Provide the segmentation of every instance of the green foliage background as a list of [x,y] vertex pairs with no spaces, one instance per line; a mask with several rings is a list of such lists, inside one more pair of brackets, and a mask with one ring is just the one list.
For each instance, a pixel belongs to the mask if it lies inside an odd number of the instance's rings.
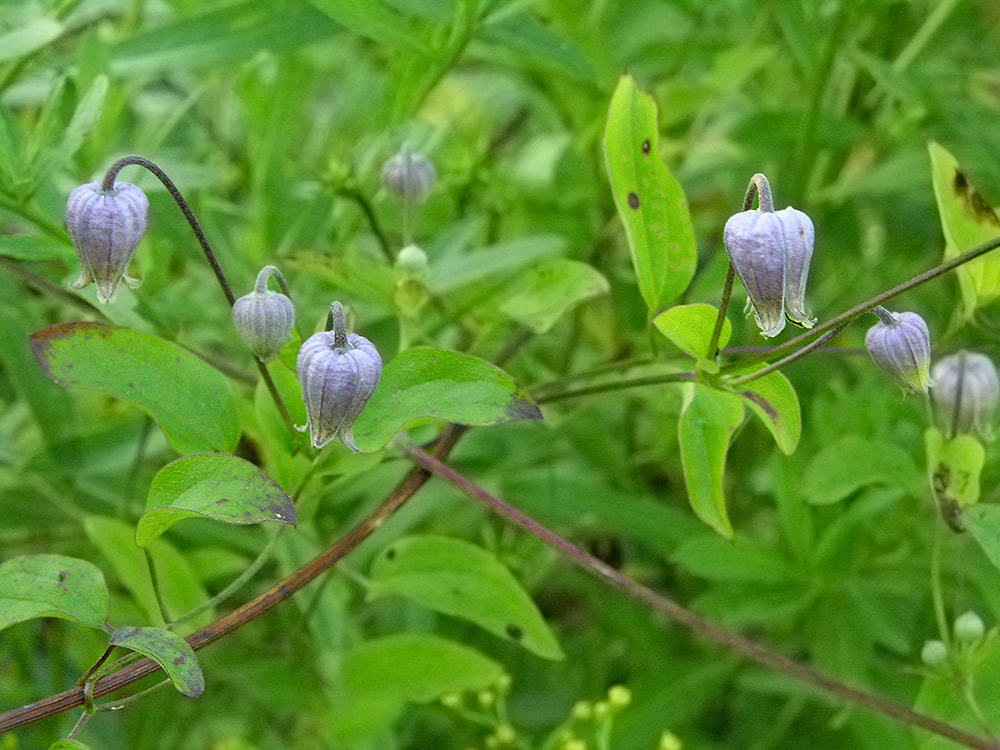
[[[518,293],[516,273],[555,256],[587,262],[608,278],[611,294],[585,304],[527,342],[504,367],[528,390],[618,365],[617,378],[679,355],[649,324],[605,174],[601,143],[611,93],[627,71],[660,105],[660,155],[686,191],[699,248],[698,274],[682,301],[718,303],[726,268],[720,233],[755,171],[769,176],[777,203],[809,212],[818,238],[807,303],[821,321],[939,262],[944,247],[929,174],[928,138],[951,150],[988,203],[1000,204],[1000,8],[989,0],[778,2],[674,0],[502,2],[498,0],[38,1],[0,4],[0,558],[45,551],[93,560],[110,580],[112,623],[149,621],[148,582],[136,581],[130,538],[154,473],[177,456],[150,420],[131,405],[96,393],[64,390],[44,377],[27,344],[30,332],[67,320],[101,320],[170,339],[203,355],[236,382],[245,436],[238,450],[291,492],[309,461],[273,450],[266,411],[254,406],[255,371],[180,214],[148,174],[125,170],[151,196],[151,226],[134,261],[144,287],[105,307],[65,289],[79,267],[61,224],[67,195],[125,153],[140,153],[161,165],[187,195],[240,295],[265,263],[278,265],[289,279],[304,329],[317,328],[333,298],[341,299],[386,358],[414,343],[454,348],[492,361],[515,328],[503,302]],[[506,526],[440,483],[432,483],[334,573],[200,656],[208,689],[196,702],[162,690],[127,710],[95,716],[81,737],[92,748],[480,747],[491,730],[451,707],[418,701],[369,731],[369,740],[343,745],[342,667],[348,650],[383,636],[426,634],[462,643],[499,662],[512,681],[503,706],[524,747],[541,747],[580,700],[601,700],[611,685],[627,685],[634,698],[605,737],[581,720],[573,730],[597,747],[654,748],[668,729],[690,748],[908,748],[918,742],[907,728],[839,704],[706,644],[575,570],[538,542]],[[840,352],[815,354],[786,369],[803,405],[803,437],[794,456],[781,455],[760,423],[748,421],[729,451],[726,488],[736,541],[726,542],[692,516],[686,497],[675,435],[681,392],[672,385],[606,393],[546,406],[544,421],[475,429],[463,439],[452,463],[477,482],[644,583],[670,593],[708,617],[847,681],[912,705],[924,681],[919,655],[924,640],[937,637],[930,570],[937,518],[924,475],[924,402],[903,398],[862,353],[864,325],[854,325],[835,341]],[[373,560],[389,544],[412,533],[453,536],[492,550],[531,594],[567,656],[552,662],[462,620],[443,617],[404,599],[366,597]],[[403,461],[336,450],[325,455],[297,506],[299,528],[281,537],[250,595],[312,557],[375,505],[407,468]],[[33,620],[0,632],[0,708],[15,707],[70,686],[104,650],[102,636],[63,621]],[[275,531],[188,520],[156,542],[174,603],[198,603],[244,571]],[[405,142],[433,159],[440,181],[415,223],[415,240],[428,252],[430,305],[407,311],[379,236],[394,253],[405,243],[402,212],[378,184],[381,164]],[[963,324],[957,281],[945,277],[894,301],[928,320],[937,356],[967,345],[996,359],[999,318],[990,307]],[[990,626],[1000,615],[999,573],[967,537],[942,540],[942,596],[949,616],[974,608]],[[65,715],[2,738],[0,748],[43,748],[68,732],[76,716]],[[370,658],[373,694],[398,682],[400,663]],[[753,321],[740,317],[738,288],[731,346],[761,346]],[[1000,688],[989,688],[979,706],[998,727]],[[983,499],[995,501],[998,472],[988,453]]]

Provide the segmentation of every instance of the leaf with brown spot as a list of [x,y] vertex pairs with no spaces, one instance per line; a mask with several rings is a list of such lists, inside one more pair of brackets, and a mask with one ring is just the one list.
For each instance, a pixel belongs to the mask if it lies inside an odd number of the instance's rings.
[[178,692],[187,697],[196,698],[203,693],[205,686],[204,677],[195,652],[185,640],[176,634],[165,629],[124,626],[113,631],[109,645],[117,646],[140,653],[156,662],[168,676]]

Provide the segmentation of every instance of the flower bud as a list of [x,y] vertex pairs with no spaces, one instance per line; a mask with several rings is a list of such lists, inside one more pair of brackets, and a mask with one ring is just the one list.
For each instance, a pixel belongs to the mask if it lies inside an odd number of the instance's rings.
[[432,163],[419,153],[412,152],[405,146],[384,164],[381,174],[382,183],[386,190],[400,200],[407,203],[420,203],[427,197],[436,181],[436,171]]
[[893,313],[880,306],[872,310],[881,320],[867,332],[865,342],[868,351],[875,363],[905,391],[926,393],[930,385],[929,369],[930,357],[930,340],[928,327],[920,316],[911,312]]
[[945,643],[939,640],[929,640],[924,643],[921,653],[921,661],[928,667],[935,668],[944,664],[948,657],[948,649]]
[[77,187],[70,195],[67,204],[66,225],[82,266],[80,278],[70,286],[75,289],[82,289],[92,282],[96,282],[98,302],[105,303],[113,300],[119,283],[123,280],[132,288],[140,283],[127,275],[129,264],[136,248],[147,227],[149,203],[141,189],[129,183],[115,183],[111,189],[105,190],[98,181]]
[[306,426],[299,429],[309,430],[312,444],[315,448],[321,448],[337,437],[352,451],[358,451],[353,439],[353,425],[373,394],[381,376],[382,362],[376,348],[369,340],[356,334],[348,335],[342,305],[335,301],[331,306],[328,326],[332,329],[315,334],[303,343],[297,358],[297,369],[308,418]]
[[768,209],[747,210],[733,216],[727,221],[724,232],[724,241],[733,266],[748,294],[758,324],[764,337],[774,337],[784,329],[786,319],[804,328],[811,328],[816,321],[805,312],[804,301],[806,284],[814,245],[814,230],[812,222],[806,214],[791,207],[776,212]]
[[996,368],[991,360],[982,354],[962,351],[937,361],[932,369],[934,387],[931,396],[941,429],[948,437],[975,432],[981,437],[990,438],[992,434],[993,422],[1000,399],[1000,382]]
[[964,644],[972,644],[978,642],[983,636],[985,632],[985,626],[983,621],[979,615],[973,611],[967,611],[956,618],[953,628],[956,640]]
[[724,231],[724,242],[734,269],[747,292],[757,323],[764,337],[774,337],[782,331],[785,325],[784,292],[785,258],[784,241],[781,221],[774,211],[748,210],[732,216],[726,223]]
[[257,277],[254,291],[236,300],[232,309],[233,320],[237,331],[253,354],[262,361],[271,358],[289,338],[294,324],[295,314],[294,306],[287,295],[266,289],[268,281],[271,276],[277,277],[281,288],[287,288],[283,277],[276,267],[268,265],[261,270]]

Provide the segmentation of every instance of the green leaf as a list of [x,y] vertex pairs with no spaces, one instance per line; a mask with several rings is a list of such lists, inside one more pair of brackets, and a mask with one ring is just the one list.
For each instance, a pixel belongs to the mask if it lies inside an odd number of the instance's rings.
[[136,527],[136,544],[144,548],[179,520],[192,517],[203,517],[231,524],[245,525],[276,521],[295,525],[296,519],[295,510],[291,500],[280,487],[259,468],[242,459],[226,454],[215,453],[189,456],[176,460],[160,470],[152,482],[147,499],[146,508]]
[[336,22],[355,34],[393,49],[404,48],[411,53],[417,53],[424,57],[431,52],[418,34],[414,33],[415,25],[413,19],[381,3],[373,3],[368,0],[310,0],[310,3]]
[[659,157],[657,108],[651,97],[639,91],[632,77],[622,76],[612,99],[603,142],[605,159],[617,210],[625,229],[640,290],[649,310],[655,313],[677,297],[686,289],[694,274],[697,256],[693,227],[683,190]]
[[[718,366],[715,361],[714,354],[707,351],[718,315],[718,308],[708,304],[699,303],[672,307],[655,317],[652,323],[663,335],[682,351],[697,360],[699,367],[711,373],[718,372]],[[729,319],[724,319],[718,343],[718,349],[724,348],[730,339],[732,328]]]
[[973,436],[966,434],[947,439],[935,427],[925,430],[925,444],[928,474],[933,496],[943,519],[956,530],[962,529],[962,523],[958,516],[963,508],[977,503],[980,498],[980,478],[985,461],[985,451],[981,443]]
[[781,372],[776,371],[740,387],[737,392],[751,411],[757,415],[772,434],[780,450],[787,455],[793,454],[801,436],[801,411],[797,395],[793,386]]
[[93,564],[83,560],[52,554],[38,554],[15,557],[0,564],[0,629],[34,618],[55,617],[70,620],[89,627],[102,628],[108,619],[109,595],[102,572]]
[[692,383],[685,383],[682,411],[678,423],[678,435],[684,476],[691,507],[700,518],[725,538],[732,538],[733,532],[726,509],[723,482],[727,453],[732,431],[743,422],[744,412],[741,400],[737,396]]
[[979,504],[963,508],[961,515],[961,523],[979,545],[993,565],[1000,569],[1000,506],[991,504]]
[[796,569],[773,549],[758,542],[742,538],[728,541],[717,536],[703,535],[684,542],[677,548],[671,558],[673,562],[696,576],[715,581],[731,581],[751,583],[779,584],[797,580]]
[[354,425],[354,439],[362,452],[378,450],[397,433],[414,426],[436,420],[468,425],[494,425],[512,421],[541,418],[541,412],[529,395],[519,387],[507,373],[489,362],[461,353],[428,348],[407,350],[388,362],[373,398]]
[[39,362],[51,379],[64,386],[95,389],[136,404],[156,420],[174,449],[183,454],[207,451],[231,452],[239,439],[240,429],[234,392],[225,377],[194,355],[174,344],[151,335],[95,323],[69,323],[52,326],[31,335],[31,346]]
[[0,34],[0,63],[6,63],[37,51],[45,47],[60,37],[65,29],[64,25],[54,19],[44,16],[38,16],[25,23]]
[[90,747],[76,740],[68,739],[60,739],[49,746],[48,750],[89,750]]
[[[949,260],[1000,235],[1000,219],[992,208],[974,188],[954,157],[942,146],[933,141],[928,144],[931,160],[933,185],[942,227],[946,242],[944,260]],[[977,308],[988,304],[1000,296],[1000,255],[994,252],[963,265],[956,270],[962,294],[966,317],[970,317]]]
[[205,686],[203,673],[194,651],[183,638],[165,629],[124,626],[116,629],[111,637],[110,644],[140,653],[158,663],[170,679],[176,690],[186,697],[195,698],[202,694]]
[[496,683],[503,671],[498,663],[463,645],[427,634],[404,633],[368,641],[349,652],[344,661],[341,680],[347,699],[334,709],[333,721],[336,734],[343,739],[366,737],[382,731],[399,715],[407,702],[429,703],[445,694],[482,689]]
[[554,259],[543,262],[521,274],[510,285],[512,292],[505,299],[500,308],[501,312],[538,334],[547,332],[567,312],[585,301],[608,293],[609,287],[607,279],[587,263],[565,259]]
[[560,660],[565,657],[550,629],[529,596],[506,567],[491,554],[466,541],[438,536],[411,536],[391,544],[376,558],[372,566],[369,592],[372,597],[403,596],[438,612],[466,619],[499,636],[517,642],[543,658]]
[[919,470],[910,455],[898,446],[884,442],[875,443],[855,434],[849,434],[831,443],[813,457],[804,473],[801,485],[801,493],[806,502],[815,505],[827,505],[843,500],[864,487],[875,484],[883,484],[914,489],[914,478],[920,476]]

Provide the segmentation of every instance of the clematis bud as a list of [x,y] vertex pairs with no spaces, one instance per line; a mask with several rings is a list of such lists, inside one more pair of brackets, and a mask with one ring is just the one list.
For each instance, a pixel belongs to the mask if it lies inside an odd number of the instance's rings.
[[784,329],[786,318],[801,327],[810,328],[816,323],[804,310],[805,287],[814,246],[814,230],[812,222],[806,214],[790,207],[777,211],[766,208],[744,211],[733,216],[727,221],[724,231],[724,241],[734,269],[747,292],[757,323],[764,337],[774,337]]
[[420,203],[427,197],[436,181],[436,171],[432,163],[419,153],[412,152],[405,146],[384,164],[381,174],[382,183],[387,191],[402,201],[408,203]]
[[312,446],[321,448],[337,437],[352,451],[358,451],[353,439],[353,424],[373,395],[381,375],[382,361],[374,345],[367,339],[356,334],[348,335],[342,305],[338,302],[333,302],[328,322],[329,330],[315,334],[303,343],[297,358],[297,369],[308,418],[307,423],[301,430],[309,429]]
[[906,391],[927,393],[929,387],[930,339],[928,327],[920,316],[912,312],[894,313],[879,305],[872,312],[881,320],[867,332],[865,342],[867,350],[877,365]]
[[975,432],[981,437],[988,438],[992,436],[993,421],[1000,401],[1000,382],[996,368],[991,360],[982,354],[961,351],[936,362],[932,370],[934,385],[931,395],[941,430],[950,437]]
[[75,289],[82,289],[92,282],[96,282],[98,299],[102,304],[112,301],[121,280],[133,288],[139,285],[139,281],[127,275],[129,264],[136,248],[147,227],[149,203],[141,189],[129,183],[115,183],[111,189],[104,190],[99,182],[92,182],[77,188],[70,195],[67,204],[66,225],[82,266],[80,278],[70,286]]
[[964,644],[969,645],[978,642],[985,635],[985,624],[979,615],[973,611],[966,611],[957,617],[953,627],[956,640]]
[[261,270],[257,277],[254,290],[235,301],[232,310],[233,321],[237,331],[253,354],[261,360],[266,360],[273,356],[288,339],[293,328],[295,317],[294,305],[286,294],[272,291],[267,288],[268,279],[274,275],[282,289],[288,289],[284,279],[277,267],[268,265]]

